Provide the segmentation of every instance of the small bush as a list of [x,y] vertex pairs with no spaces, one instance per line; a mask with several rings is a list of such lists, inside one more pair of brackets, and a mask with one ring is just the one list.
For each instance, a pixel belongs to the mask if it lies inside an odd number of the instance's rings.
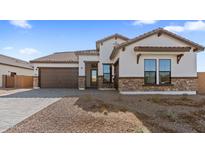
[[154,95],[153,97],[152,95],[151,101],[155,103],[160,103],[161,100],[159,95]]
[[157,116],[161,117],[159,118],[167,119],[171,122],[175,122],[177,118],[177,114],[175,112],[168,110],[167,111],[161,110],[163,111],[158,111],[157,114]]

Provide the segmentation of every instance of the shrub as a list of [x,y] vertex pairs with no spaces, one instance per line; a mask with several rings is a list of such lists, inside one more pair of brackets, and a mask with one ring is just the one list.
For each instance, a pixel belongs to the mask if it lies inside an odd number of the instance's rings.
[[154,95],[153,97],[152,95],[151,101],[155,103],[160,103],[161,100],[159,95]]

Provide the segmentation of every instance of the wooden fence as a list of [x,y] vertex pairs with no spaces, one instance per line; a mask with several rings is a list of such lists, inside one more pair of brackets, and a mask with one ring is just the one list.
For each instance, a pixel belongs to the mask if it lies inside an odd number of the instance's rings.
[[205,72],[198,72],[197,76],[198,74],[197,85],[197,89],[198,93],[205,94]]
[[19,75],[11,76],[3,75],[3,84],[5,88],[33,88],[33,77],[31,76],[27,76]]

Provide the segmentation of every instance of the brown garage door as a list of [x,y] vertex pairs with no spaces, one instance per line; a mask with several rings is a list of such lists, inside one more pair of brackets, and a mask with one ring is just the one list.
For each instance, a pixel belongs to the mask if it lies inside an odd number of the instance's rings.
[[78,86],[78,68],[40,68],[39,72],[40,78],[40,87],[43,88],[77,88]]

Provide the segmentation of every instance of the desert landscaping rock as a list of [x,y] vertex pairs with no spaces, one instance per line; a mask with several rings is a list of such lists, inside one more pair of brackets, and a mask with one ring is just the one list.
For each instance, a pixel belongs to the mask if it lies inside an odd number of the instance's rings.
[[[48,133],[57,132],[75,132],[79,133],[94,132],[131,132],[139,130],[142,131],[141,122],[136,118],[134,114],[130,113],[125,113],[121,112],[117,113],[109,113],[106,115],[103,113],[93,113],[85,111],[81,108],[74,104],[79,99],[75,97],[74,98],[68,97],[70,98],[65,98],[51,105],[45,109],[35,114],[29,118],[22,122],[18,124],[14,127],[6,131],[9,132],[50,132]],[[145,131],[149,131],[146,128]]]
[[[100,133],[137,132],[205,132],[205,120],[204,116],[205,110],[205,96],[201,95],[193,96],[175,96],[153,95],[124,96],[111,91],[86,91],[75,97],[65,97],[21,122],[12,128],[9,129],[5,132],[24,132],[57,133]],[[172,102],[176,103],[171,104]]]

